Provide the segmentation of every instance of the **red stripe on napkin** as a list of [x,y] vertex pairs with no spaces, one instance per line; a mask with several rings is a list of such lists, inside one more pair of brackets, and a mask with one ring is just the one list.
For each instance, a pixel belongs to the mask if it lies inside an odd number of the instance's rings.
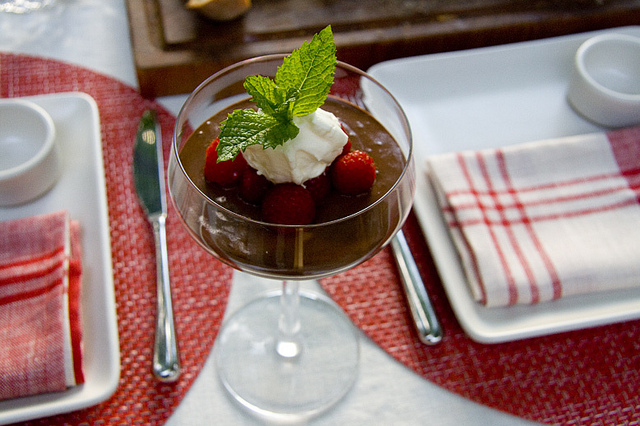
[[[553,289],[553,299],[559,298],[561,294],[561,286],[554,266],[549,256],[540,240],[536,234],[535,230],[518,195],[518,192],[513,185],[507,168],[505,156],[503,150],[497,150],[497,157],[501,176],[507,186],[507,190],[513,198],[520,216],[530,239],[543,262],[548,274],[551,278]],[[530,289],[532,294],[531,299],[531,303],[539,303],[540,297],[535,277],[526,257],[518,247],[518,257],[523,267],[526,271],[527,278],[531,283]],[[513,238],[512,243],[517,247],[517,239]],[[514,299],[513,303],[517,302]]]
[[[585,200],[609,195],[615,192],[622,192],[631,189],[638,193],[640,189],[640,169],[612,174],[595,176],[571,181],[559,182],[549,185],[543,185],[519,188],[518,192],[522,194],[573,186],[590,182],[596,183],[620,177],[626,178],[628,183],[621,182],[619,186],[611,186],[601,190],[587,191],[576,194],[546,198],[542,200],[532,200],[520,204],[524,207],[542,206],[571,201]],[[489,225],[504,225],[516,223],[535,222],[596,213],[640,203],[640,200],[626,199],[617,203],[557,214],[542,214],[534,217],[530,216],[522,219],[512,218],[508,221],[485,218],[481,219],[470,219],[449,221],[449,226],[469,226],[483,223]],[[473,189],[452,191],[446,196],[472,195],[478,197],[485,197],[501,195],[498,191],[492,195],[489,191],[484,191]],[[462,203],[456,206],[457,211],[484,207],[476,201],[474,202]],[[507,209],[518,208],[517,203],[502,203],[501,209]],[[447,204],[442,207],[444,213],[453,214],[453,208]]]
[[622,175],[627,181],[628,187],[636,193],[636,200],[640,205],[640,145],[639,140],[640,138],[638,128],[623,129],[611,132],[608,135],[611,147]]
[[69,320],[71,339],[74,374],[76,384],[84,383],[84,374],[82,362],[83,349],[82,340],[82,326],[80,310],[82,278],[82,264],[81,259],[82,255],[80,239],[80,225],[76,222],[72,220],[70,237],[71,249],[71,258],[69,261],[69,286],[68,290]]
[[[462,155],[458,155],[457,158],[464,177],[469,187],[468,193],[476,197],[476,201],[473,203],[473,207],[478,208],[481,213],[481,217],[480,221],[485,223],[488,227],[489,235],[497,253],[497,257],[505,274],[506,282],[508,290],[510,303],[517,297],[515,289],[515,283],[501,246],[498,242],[496,234],[487,215],[485,210],[477,197],[480,193],[475,187],[468,167],[465,159]],[[486,293],[484,290],[485,286],[482,283],[482,277],[479,273],[480,270],[478,266],[476,257],[471,249],[473,263],[472,267],[474,277],[479,278],[481,290],[481,302],[486,304]],[[482,174],[485,178],[486,183],[491,181],[486,178],[486,170],[480,157],[475,157],[481,169],[485,169]],[[471,247],[470,243],[465,238],[465,247],[469,250]],[[493,192],[490,190],[485,193],[490,196]]]
[[37,268],[40,264],[48,259],[51,259],[60,254],[64,252],[64,247],[59,247],[50,253],[46,253],[40,256],[19,260],[14,261],[10,264],[0,265],[0,271],[5,271],[5,275],[11,273],[6,271],[10,268],[18,267],[28,265],[35,265]]
[[430,171],[446,221],[463,263],[470,286],[476,300],[489,306],[504,306],[522,303],[534,304],[570,295],[624,288],[637,285],[637,277],[640,273],[640,258],[634,245],[640,238],[640,169],[637,162],[640,157],[640,127],[607,133],[586,135],[519,145],[506,148],[439,155],[429,159]]
[[[5,305],[22,301],[30,299],[48,293],[52,290],[58,285],[62,284],[62,277],[54,277],[52,282],[46,285],[45,279],[50,278],[46,276],[42,280],[45,285],[41,287],[36,288],[32,290],[13,294],[0,298],[0,305]],[[54,268],[48,275],[52,275],[60,268]],[[11,283],[21,283],[17,280]]]

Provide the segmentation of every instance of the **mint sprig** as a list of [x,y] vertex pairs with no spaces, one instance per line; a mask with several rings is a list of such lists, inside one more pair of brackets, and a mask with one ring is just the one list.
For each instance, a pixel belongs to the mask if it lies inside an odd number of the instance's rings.
[[250,145],[259,144],[266,148],[274,148],[297,136],[299,129],[293,122],[293,117],[307,115],[313,112],[325,102],[333,81],[337,59],[331,26],[328,26],[312,38],[311,43],[304,42],[301,47],[285,58],[282,65],[278,68],[274,79],[262,76],[250,76],[245,79],[244,88],[260,110],[246,109],[233,111],[221,124],[218,148],[218,162],[235,158],[239,151],[243,151]]

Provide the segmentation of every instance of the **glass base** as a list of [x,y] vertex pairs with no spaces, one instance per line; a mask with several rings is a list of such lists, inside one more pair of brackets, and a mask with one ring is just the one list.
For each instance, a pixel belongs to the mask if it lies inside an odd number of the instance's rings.
[[298,344],[279,340],[278,326],[281,313],[280,291],[252,301],[226,320],[217,338],[215,346],[215,359],[218,373],[226,389],[237,401],[256,415],[265,419],[279,421],[302,421],[323,412],[341,399],[351,388],[358,373],[359,351],[359,340],[357,332],[350,320],[330,298],[300,291],[299,310],[300,328],[297,334]]

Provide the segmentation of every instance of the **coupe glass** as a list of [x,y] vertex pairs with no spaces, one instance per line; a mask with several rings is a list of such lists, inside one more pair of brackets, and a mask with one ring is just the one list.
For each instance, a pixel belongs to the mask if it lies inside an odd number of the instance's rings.
[[191,135],[211,117],[235,103],[249,98],[242,86],[244,79],[251,75],[274,76],[285,55],[270,55],[243,61],[216,73],[197,87],[184,104],[177,118],[168,170],[168,183],[171,197],[183,223],[196,241],[216,258],[240,271],[282,281],[282,290],[264,295],[251,302],[226,319],[218,335],[214,350],[217,372],[227,391],[242,405],[261,417],[276,420],[303,420],[321,412],[339,401],[353,385],[358,372],[359,352],[358,332],[343,311],[327,296],[299,291],[299,281],[322,278],[347,270],[370,258],[386,245],[403,224],[411,208],[415,185],[412,143],[408,122],[401,108],[389,92],[367,74],[349,65],[338,62],[329,102],[345,103],[353,112],[352,127],[357,130],[360,117],[375,117],[398,144],[404,161],[398,177],[377,201],[347,216],[326,222],[301,226],[289,226],[262,222],[232,211],[205,193],[188,173],[188,166],[179,155]]

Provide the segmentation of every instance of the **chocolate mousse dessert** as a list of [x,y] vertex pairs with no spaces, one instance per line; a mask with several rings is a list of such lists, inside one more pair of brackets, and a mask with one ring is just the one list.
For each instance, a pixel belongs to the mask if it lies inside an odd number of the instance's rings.
[[[234,104],[220,110],[191,134],[179,153],[180,162],[193,184],[213,202],[211,210],[202,212],[203,224],[199,239],[225,262],[260,275],[286,277],[318,276],[347,269],[367,258],[389,240],[407,215],[397,195],[389,195],[401,178],[407,166],[407,158],[392,136],[368,111],[342,98],[338,91],[332,92],[336,59],[331,28],[327,27],[283,62],[273,80],[260,76],[248,77],[244,85],[249,95]],[[306,62],[317,61],[306,73],[311,81],[297,80],[295,67]]]
[[[316,176],[306,178],[298,184],[306,188],[314,183],[310,181],[316,178],[327,179],[327,191],[321,191],[315,198],[315,213],[313,223],[321,223],[345,217],[358,212],[382,197],[396,182],[403,170],[406,160],[395,141],[378,121],[362,109],[339,98],[329,96],[322,108],[338,117],[344,131],[338,126],[339,131],[343,132],[350,143],[342,145],[338,153]],[[242,188],[243,174],[252,175],[257,171],[247,164],[241,164],[237,177],[221,184],[209,181],[205,177],[206,151],[219,134],[219,125],[233,109],[252,106],[248,101],[240,105],[235,105],[219,113],[194,132],[180,153],[180,157],[187,173],[202,192],[230,210],[255,220],[262,220],[261,204],[255,200],[262,200],[264,196],[243,197]],[[347,152],[361,151],[366,153],[373,159],[375,166],[375,179],[370,189],[354,194],[344,193],[335,188],[332,182],[333,161],[343,154],[343,146],[352,148]],[[277,184],[267,179],[264,192]]]

